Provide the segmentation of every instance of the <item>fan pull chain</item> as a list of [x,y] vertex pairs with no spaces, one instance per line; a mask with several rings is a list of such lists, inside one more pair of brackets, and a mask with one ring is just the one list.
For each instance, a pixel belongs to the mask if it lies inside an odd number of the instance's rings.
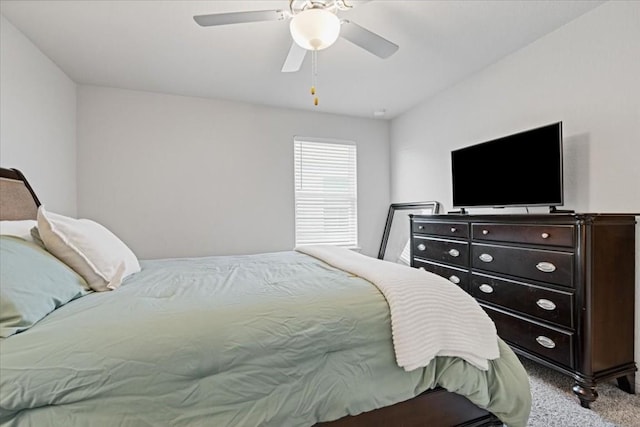
[[312,81],[311,90],[310,92],[313,97],[314,95],[314,105],[317,106],[318,104],[318,97],[316,96],[317,78],[317,50],[312,50],[312,67],[311,65],[312,73]]

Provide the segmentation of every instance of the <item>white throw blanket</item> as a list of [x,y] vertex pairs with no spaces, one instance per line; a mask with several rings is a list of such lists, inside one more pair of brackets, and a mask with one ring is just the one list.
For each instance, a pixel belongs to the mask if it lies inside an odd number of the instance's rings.
[[335,267],[365,279],[375,285],[385,297],[390,308],[392,335],[397,365],[409,371],[425,366],[436,356],[455,356],[463,359],[483,370],[488,370],[488,360],[499,358],[499,352],[496,329],[492,321],[472,297],[460,288],[447,280],[435,274],[403,265],[366,256],[344,248],[325,245],[296,246],[295,250],[317,258]]

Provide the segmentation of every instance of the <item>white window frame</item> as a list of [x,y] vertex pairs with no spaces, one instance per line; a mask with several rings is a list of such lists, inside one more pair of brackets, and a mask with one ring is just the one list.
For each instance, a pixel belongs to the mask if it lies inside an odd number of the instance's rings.
[[[358,248],[357,148],[355,141],[349,141],[295,136],[294,141],[294,189],[295,245],[322,244],[341,246],[351,248]],[[326,216],[327,209],[337,211],[333,216]],[[329,186],[323,186],[322,180],[329,182]],[[336,150],[332,152],[332,145]]]

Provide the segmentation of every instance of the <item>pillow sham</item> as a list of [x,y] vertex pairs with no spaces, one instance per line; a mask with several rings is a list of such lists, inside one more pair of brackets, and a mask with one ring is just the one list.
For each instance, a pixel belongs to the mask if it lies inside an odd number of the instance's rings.
[[89,219],[76,219],[53,213],[48,212],[40,205],[37,215],[38,232],[47,250],[65,263],[85,279],[91,289],[98,291],[116,290],[120,285],[123,279],[141,270],[137,257],[119,238],[105,227]]
[[0,337],[5,338],[28,329],[57,308],[87,293],[85,289],[86,283],[81,277],[70,268],[38,245],[13,236],[0,236]]
[[0,235],[6,235],[18,237],[23,239],[35,243],[39,243],[35,241],[31,233],[31,229],[37,225],[37,220],[2,220],[0,223]]

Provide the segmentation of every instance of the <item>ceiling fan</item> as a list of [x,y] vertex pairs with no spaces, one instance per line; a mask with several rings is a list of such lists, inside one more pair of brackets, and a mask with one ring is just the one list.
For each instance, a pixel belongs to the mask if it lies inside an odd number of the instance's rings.
[[[353,9],[352,0],[289,0],[289,9],[248,11],[199,15],[194,16],[195,23],[205,27],[254,22],[290,20],[290,30],[293,40],[281,72],[295,72],[300,69],[306,55],[307,50],[314,51],[325,49],[334,43],[339,36],[383,59],[389,57],[398,50],[398,45],[348,20],[338,18],[338,12]],[[364,3],[372,0],[357,0],[357,3]]]

